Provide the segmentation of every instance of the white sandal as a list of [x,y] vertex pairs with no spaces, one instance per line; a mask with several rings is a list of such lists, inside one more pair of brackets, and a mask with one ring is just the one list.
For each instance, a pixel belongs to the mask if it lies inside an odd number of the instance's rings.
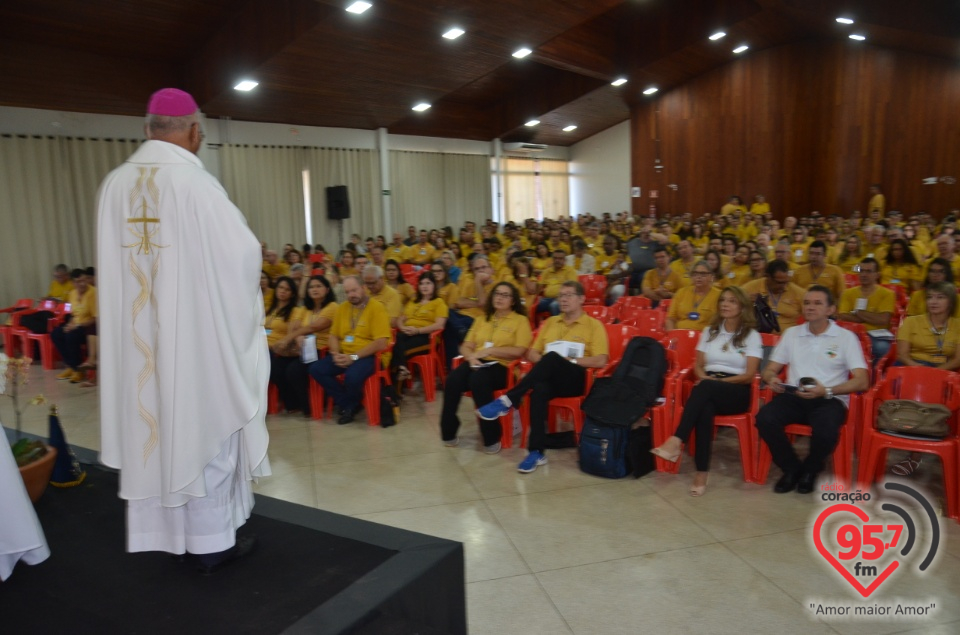
[[922,460],[915,460],[911,458],[907,458],[892,466],[891,471],[894,475],[907,476],[911,475],[918,470],[921,464]]

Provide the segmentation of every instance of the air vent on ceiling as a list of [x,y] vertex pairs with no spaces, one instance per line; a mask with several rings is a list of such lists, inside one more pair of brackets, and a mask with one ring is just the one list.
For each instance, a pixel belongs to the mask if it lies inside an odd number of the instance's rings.
[[503,151],[517,153],[537,153],[542,152],[548,149],[548,145],[520,142],[515,142],[511,143],[507,143],[503,144]]

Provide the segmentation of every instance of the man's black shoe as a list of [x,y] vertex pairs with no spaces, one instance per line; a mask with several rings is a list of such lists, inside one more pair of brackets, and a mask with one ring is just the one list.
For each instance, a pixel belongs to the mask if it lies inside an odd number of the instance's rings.
[[800,476],[799,472],[785,472],[781,478],[777,482],[774,488],[774,493],[786,493],[796,489]]
[[253,552],[256,548],[258,542],[256,535],[251,535],[241,537],[237,537],[235,545],[231,548],[222,552],[210,554],[202,554],[198,555],[198,571],[204,575],[210,575],[218,571],[227,565]]
[[797,483],[796,489],[799,494],[808,494],[812,492],[814,488],[817,476],[817,473],[807,472],[801,473],[801,475]]
[[343,425],[351,423],[354,421],[357,410],[353,409],[345,409],[340,412],[342,413],[338,420],[338,425]]

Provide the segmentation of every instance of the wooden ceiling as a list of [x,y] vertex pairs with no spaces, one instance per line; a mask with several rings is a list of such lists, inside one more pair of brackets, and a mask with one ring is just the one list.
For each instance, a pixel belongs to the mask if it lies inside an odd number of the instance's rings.
[[[179,86],[193,93],[206,115],[238,120],[366,129],[387,128],[390,133],[570,145],[629,118],[630,105],[649,98],[641,92],[652,84],[664,91],[736,58],[731,49],[744,42],[754,51],[802,39],[846,39],[851,32],[866,34],[869,44],[953,59],[960,57],[960,2],[954,0],[616,0],[369,0],[375,6],[360,16],[343,11],[350,0],[3,0],[0,4],[0,105],[141,116],[150,93],[162,86]],[[245,76],[261,82],[252,93],[239,93],[231,87]],[[454,42],[439,37],[451,25],[467,30]],[[523,45],[535,51],[519,61],[510,54]],[[433,104],[428,112],[416,113],[410,108],[420,100]],[[840,14],[856,19],[852,27],[835,23]],[[715,43],[706,37],[719,29],[728,35]],[[630,81],[616,88],[609,82],[622,75]],[[523,123],[535,117],[542,124],[528,128]],[[560,130],[571,123],[579,126],[569,134]]]

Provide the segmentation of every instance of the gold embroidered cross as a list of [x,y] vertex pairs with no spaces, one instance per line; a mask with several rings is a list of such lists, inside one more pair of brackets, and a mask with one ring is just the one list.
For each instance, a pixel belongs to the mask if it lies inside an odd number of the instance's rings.
[[[138,253],[145,254],[150,254],[152,247],[161,248],[166,246],[154,243],[150,240],[159,232],[159,227],[156,227],[151,230],[149,225],[152,223],[158,225],[161,219],[154,217],[148,217],[146,200],[142,199],[141,217],[128,218],[126,222],[134,224],[134,228],[128,228],[138,239],[138,242],[122,245],[126,248],[138,247]],[[142,222],[142,227],[138,228],[135,225]]]

